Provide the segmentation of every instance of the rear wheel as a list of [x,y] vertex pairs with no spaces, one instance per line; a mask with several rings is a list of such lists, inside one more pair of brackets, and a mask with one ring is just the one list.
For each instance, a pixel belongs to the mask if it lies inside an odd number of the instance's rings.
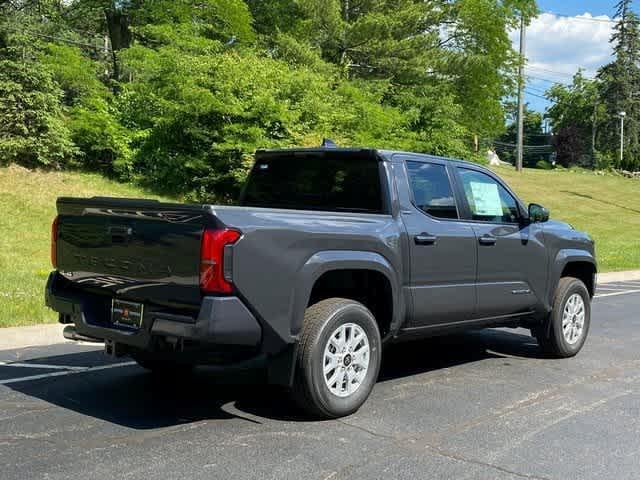
[[546,324],[532,331],[544,351],[556,357],[565,358],[575,356],[582,348],[586,340],[590,325],[590,295],[584,283],[579,279],[571,277],[562,277],[556,290],[552,311]]
[[306,310],[298,353],[296,375],[293,390],[294,399],[299,406],[312,415],[323,418],[336,418],[352,414],[366,401],[376,382],[380,366],[381,354],[381,340],[377,324],[371,312],[363,305],[352,300],[333,298],[319,302]]

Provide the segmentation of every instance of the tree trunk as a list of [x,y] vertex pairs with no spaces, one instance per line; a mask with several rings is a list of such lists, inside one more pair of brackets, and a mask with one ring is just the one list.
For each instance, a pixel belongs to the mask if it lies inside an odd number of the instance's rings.
[[131,38],[131,33],[129,29],[129,17],[127,13],[119,10],[105,10],[105,18],[111,44],[111,50],[113,66],[113,79],[118,81],[120,77],[120,69],[117,57],[117,51],[130,46]]

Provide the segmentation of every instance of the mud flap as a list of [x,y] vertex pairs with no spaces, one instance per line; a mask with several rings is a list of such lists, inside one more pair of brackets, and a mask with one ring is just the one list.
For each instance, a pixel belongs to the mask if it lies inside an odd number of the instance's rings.
[[297,343],[287,345],[287,347],[275,356],[271,357],[268,363],[268,383],[274,385],[289,387],[293,385],[298,345]]

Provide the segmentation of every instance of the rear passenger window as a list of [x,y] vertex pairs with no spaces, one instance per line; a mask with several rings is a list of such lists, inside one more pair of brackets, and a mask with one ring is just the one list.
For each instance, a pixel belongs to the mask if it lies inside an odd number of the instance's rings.
[[437,164],[407,161],[407,169],[414,200],[416,206],[426,213],[434,217],[446,219],[458,219],[458,213],[453,192],[445,166]]

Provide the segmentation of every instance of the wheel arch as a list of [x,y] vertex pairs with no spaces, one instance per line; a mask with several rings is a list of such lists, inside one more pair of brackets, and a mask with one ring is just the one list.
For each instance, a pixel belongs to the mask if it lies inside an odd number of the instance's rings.
[[591,297],[595,294],[596,285],[597,263],[593,255],[589,252],[585,250],[567,249],[558,252],[556,257],[551,275],[551,279],[548,298],[551,305],[558,283],[562,277],[574,277],[579,279],[585,283]]
[[[374,316],[383,314],[381,318],[376,317],[383,337],[396,332],[404,315],[402,303],[399,298],[400,292],[396,271],[388,260],[377,252],[359,251],[321,251],[310,257],[300,270],[299,287],[295,289],[291,333],[296,337],[301,330],[306,308],[320,300],[332,297],[345,297],[360,301],[371,310]],[[366,290],[367,286],[373,286],[373,291]],[[382,296],[378,295],[382,289]]]

